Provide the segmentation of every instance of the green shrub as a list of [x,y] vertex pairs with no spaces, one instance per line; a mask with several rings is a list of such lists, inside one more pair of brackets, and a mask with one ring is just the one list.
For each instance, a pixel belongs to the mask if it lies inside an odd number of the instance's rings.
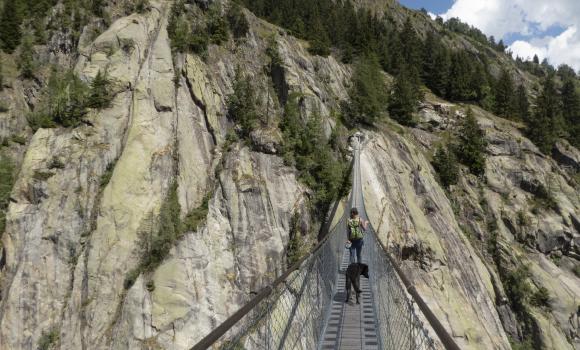
[[3,154],[0,153],[0,237],[5,230],[6,218],[6,210],[8,209],[10,194],[15,180],[14,173],[14,165],[11,159]]
[[533,201],[534,205],[538,208],[557,210],[558,209],[558,205],[553,195],[552,191],[547,188],[544,184],[540,183],[534,188],[534,197]]
[[52,158],[48,166],[48,169],[63,169],[65,168],[65,164],[57,157],[56,156]]
[[25,145],[27,141],[28,140],[24,137],[20,135],[12,135],[10,138],[11,141],[20,145]]
[[36,170],[33,175],[33,178],[40,181],[45,181],[55,175],[53,172],[48,172],[37,170]]
[[533,305],[537,307],[544,307],[550,309],[551,307],[551,298],[548,289],[542,286],[541,286],[531,295],[530,302]]
[[108,164],[106,168],[104,173],[101,175],[100,180],[100,188],[103,189],[106,187],[112,177],[115,165],[115,162],[113,162]]
[[514,311],[521,314],[526,312],[526,303],[532,293],[528,280],[530,273],[526,265],[521,265],[514,270],[505,272],[505,279],[501,279],[505,288],[506,294]]
[[135,12],[140,14],[144,13],[150,9],[150,4],[149,0],[135,0],[137,1],[132,1],[128,2],[126,6],[127,6],[126,10],[129,14]]
[[60,334],[59,336],[59,331],[54,328],[47,332],[43,331],[41,336],[38,341],[38,349],[41,350],[48,350],[52,348],[59,340]]
[[173,184],[160,209],[158,229],[149,237],[145,237],[144,251],[142,256],[141,265],[142,271],[152,271],[161,264],[168,254],[170,250],[178,239],[183,235],[183,226],[180,217],[181,208],[178,199],[177,188],[177,184]]
[[228,22],[224,17],[221,12],[221,7],[217,4],[212,5],[209,11],[207,25],[206,30],[209,34],[210,42],[213,44],[219,45],[225,42],[229,39]]
[[228,22],[233,34],[236,39],[241,38],[246,36],[249,30],[249,24],[241,7],[237,3],[233,2],[229,9],[227,13],[227,18]]
[[578,264],[576,264],[573,269],[572,271],[573,271],[576,276],[580,278],[580,265]]
[[146,288],[149,292],[153,292],[155,289],[155,284],[153,280],[149,280],[146,284]]
[[206,220],[209,208],[209,202],[213,194],[214,193],[209,192],[204,198],[201,205],[188,213],[184,219],[183,226],[185,232],[194,232],[198,230],[199,226],[203,224]]
[[31,35],[26,35],[23,39],[18,62],[18,66],[21,72],[23,78],[28,79],[34,78],[35,64],[33,56],[34,54],[34,50],[33,46],[34,40]]
[[78,125],[86,113],[87,97],[90,88],[71,70],[63,73],[53,70],[49,80],[48,85],[40,99],[37,110],[29,115],[28,120],[31,127],[35,130],[41,127],[46,128],[55,127],[57,124],[65,127],[73,127]]
[[[10,110],[9,107],[2,103],[0,103],[0,113],[5,113],[9,111]],[[1,88],[0,90],[1,92]]]
[[138,278],[142,271],[140,266],[130,271],[129,272],[126,276],[124,282],[124,288],[127,289],[131,288],[134,284]]

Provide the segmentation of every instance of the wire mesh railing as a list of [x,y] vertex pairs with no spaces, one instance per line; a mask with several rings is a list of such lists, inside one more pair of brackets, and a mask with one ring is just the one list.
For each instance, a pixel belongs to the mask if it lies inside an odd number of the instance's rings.
[[[346,221],[350,210],[345,210],[339,222],[315,248],[270,285],[262,290],[247,304],[192,348],[196,350],[208,349],[239,350],[301,349],[310,350],[319,348],[330,313],[333,300],[338,290],[345,287],[337,284],[346,235]],[[415,311],[413,298],[447,349],[459,349],[383,247],[370,224],[366,235],[363,252],[369,264],[370,285],[373,296],[380,348],[397,350],[418,349],[434,349],[434,342]],[[360,178],[360,165],[359,150],[356,149],[353,165],[353,183],[349,207],[358,207],[361,217],[367,221]]]
[[335,293],[337,272],[344,248],[344,236],[340,234],[346,231],[345,215],[331,230],[324,240],[319,243],[312,252],[302,259],[283,275],[259,293],[250,303],[245,306],[246,310],[240,310],[238,316],[234,315],[219,327],[223,329],[211,338],[206,337],[192,349],[199,350],[208,348],[228,350],[255,349],[316,349],[321,337],[332,298]]

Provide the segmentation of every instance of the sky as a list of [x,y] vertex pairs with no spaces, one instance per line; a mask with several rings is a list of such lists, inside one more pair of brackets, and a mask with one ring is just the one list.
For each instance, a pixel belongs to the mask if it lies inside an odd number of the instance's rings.
[[438,15],[445,19],[456,17],[478,28],[488,35],[493,35],[498,42],[501,38],[508,45],[514,56],[518,55],[524,59],[531,59],[535,53],[541,60],[545,58],[555,66],[565,63],[580,71],[580,0],[428,0],[400,0],[401,5],[415,9],[424,8],[433,15]]

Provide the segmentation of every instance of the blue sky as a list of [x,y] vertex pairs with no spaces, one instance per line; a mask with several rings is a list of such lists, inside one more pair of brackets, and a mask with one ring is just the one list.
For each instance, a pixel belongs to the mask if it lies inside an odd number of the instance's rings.
[[432,1],[426,0],[401,0],[400,3],[408,8],[417,9],[425,8],[430,12],[435,14],[439,14],[444,13],[452,6],[454,0],[430,0]]
[[541,59],[546,58],[554,65],[565,63],[580,71],[580,0],[574,0],[508,0],[398,0],[402,5],[415,9],[424,8],[431,13],[441,15],[444,19],[455,17],[478,28],[488,35],[493,35],[497,40],[503,39],[513,53],[525,59],[537,54]]

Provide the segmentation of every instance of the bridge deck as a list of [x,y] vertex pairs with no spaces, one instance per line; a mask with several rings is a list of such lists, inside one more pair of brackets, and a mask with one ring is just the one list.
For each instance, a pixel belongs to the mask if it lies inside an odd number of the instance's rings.
[[[361,288],[362,292],[360,300],[360,304],[356,304],[356,299],[352,291],[350,303],[345,303],[346,296],[345,287],[345,277],[344,272],[348,266],[349,262],[349,252],[345,249],[341,264],[341,270],[338,274],[337,287],[337,291],[333,299],[330,315],[323,339],[320,348],[322,350],[338,349],[345,350],[378,350],[379,346],[377,336],[376,323],[376,319],[373,306],[373,298],[368,279],[361,277]],[[366,263],[364,256],[364,246],[363,249],[363,261]]]

